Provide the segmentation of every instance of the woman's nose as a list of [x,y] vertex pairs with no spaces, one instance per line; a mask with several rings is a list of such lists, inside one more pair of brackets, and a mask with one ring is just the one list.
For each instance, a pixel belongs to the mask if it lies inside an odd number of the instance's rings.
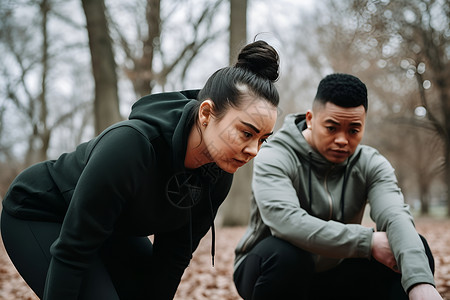
[[243,151],[245,153],[249,154],[252,158],[256,156],[259,150],[260,146],[258,142],[258,140],[254,140],[256,141],[252,141],[246,145]]

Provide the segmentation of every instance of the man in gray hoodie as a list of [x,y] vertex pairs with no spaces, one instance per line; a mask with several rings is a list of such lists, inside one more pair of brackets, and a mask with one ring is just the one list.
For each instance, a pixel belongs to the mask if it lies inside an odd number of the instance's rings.
[[[346,74],[330,74],[320,82],[313,106],[305,115],[296,114],[288,115],[283,126],[261,150],[254,162],[254,171],[252,185],[251,219],[247,230],[236,249],[234,280],[239,294],[246,299],[409,299],[442,299],[436,289],[433,277],[434,261],[426,240],[417,233],[408,207],[405,203],[392,166],[376,149],[360,144],[364,132],[367,110],[367,88],[357,77]],[[376,231],[361,224],[367,202],[370,206],[370,216],[376,224]]]

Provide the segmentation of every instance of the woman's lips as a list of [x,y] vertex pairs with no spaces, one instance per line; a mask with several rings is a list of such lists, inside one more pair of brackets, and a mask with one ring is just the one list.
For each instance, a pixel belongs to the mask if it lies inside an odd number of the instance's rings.
[[235,163],[236,164],[241,166],[245,165],[248,161],[236,159],[234,157],[233,160]]

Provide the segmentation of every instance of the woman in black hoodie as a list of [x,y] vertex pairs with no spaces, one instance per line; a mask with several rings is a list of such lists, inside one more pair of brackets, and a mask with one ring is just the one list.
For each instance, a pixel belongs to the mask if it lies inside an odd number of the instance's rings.
[[[134,104],[129,119],[111,126],[95,138],[78,146],[74,152],[62,154],[57,160],[41,162],[23,171],[12,183],[4,199],[1,220],[1,233],[6,250],[18,271],[39,297],[47,300],[104,299],[173,299],[182,275],[201,239],[211,227],[213,236],[212,255],[214,259],[214,216],[230,189],[233,173],[257,154],[261,145],[272,133],[276,119],[279,97],[274,84],[278,77],[278,53],[264,41],[257,41],[241,49],[236,65],[215,71],[201,90],[155,94],[144,97]],[[154,234],[153,243],[147,238]]]

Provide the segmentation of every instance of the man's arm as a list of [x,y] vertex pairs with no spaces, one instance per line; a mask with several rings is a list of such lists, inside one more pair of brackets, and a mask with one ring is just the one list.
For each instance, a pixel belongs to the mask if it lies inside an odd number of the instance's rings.
[[[395,258],[397,268],[402,274],[402,284],[406,292],[415,284],[424,283],[434,285],[434,280],[423,244],[415,228],[412,217],[409,211],[409,207],[404,203],[403,196],[398,185],[394,170],[387,160],[383,156],[376,152],[368,160],[366,175],[368,179],[368,197],[371,210],[371,218],[375,221],[378,232],[385,232],[390,247]],[[382,263],[386,262],[388,267],[393,268],[393,263],[391,258],[378,258]],[[375,242],[374,246],[376,250],[379,243]]]

